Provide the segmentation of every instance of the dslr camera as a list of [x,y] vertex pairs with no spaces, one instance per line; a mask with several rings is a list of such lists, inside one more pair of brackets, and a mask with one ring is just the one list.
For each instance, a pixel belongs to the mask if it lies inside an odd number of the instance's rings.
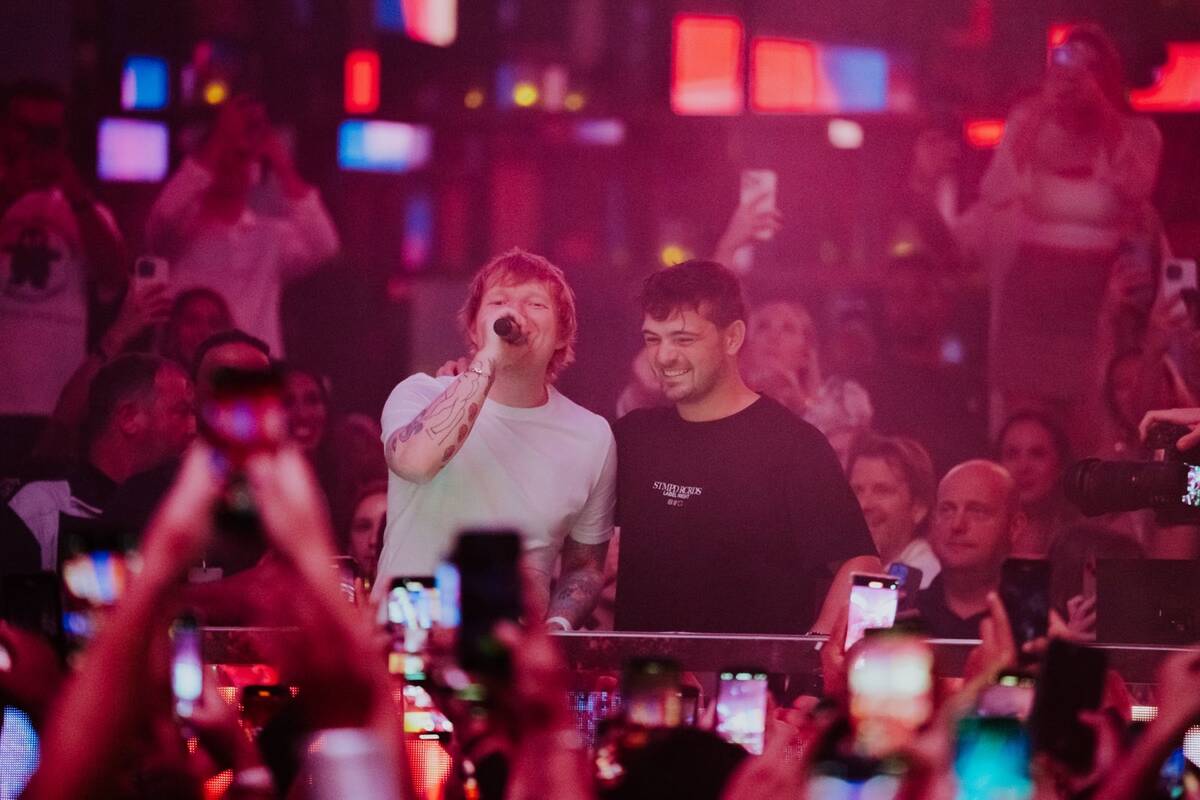
[[1159,422],[1150,428],[1146,437],[1146,446],[1155,452],[1155,460],[1148,462],[1109,461],[1086,459],[1071,466],[1064,475],[1064,489],[1067,498],[1087,516],[1097,516],[1109,513],[1153,509],[1159,525],[1200,525],[1200,448],[1180,453],[1175,443],[1190,430],[1184,426]]

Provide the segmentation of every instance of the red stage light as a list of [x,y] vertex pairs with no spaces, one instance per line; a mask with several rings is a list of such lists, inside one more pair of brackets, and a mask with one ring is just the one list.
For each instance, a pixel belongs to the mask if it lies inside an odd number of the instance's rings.
[[755,38],[751,48],[751,103],[754,111],[771,112],[803,112],[816,110],[817,82],[816,50],[811,42],[770,38]]
[[1145,89],[1135,90],[1130,93],[1131,104],[1138,110],[1159,112],[1170,111],[1200,111],[1200,42],[1168,42],[1167,47],[1167,62],[1161,67],[1156,85]]
[[744,94],[742,68],[743,25],[740,19],[733,17],[687,14],[678,14],[673,21],[673,37],[671,101],[673,112],[683,115],[736,115],[744,109]]
[[1004,120],[998,119],[969,120],[964,127],[965,136],[969,144],[976,149],[992,149],[998,146],[1002,140],[1005,126]]
[[378,111],[380,99],[380,58],[377,52],[369,50],[355,50],[347,54],[345,61],[344,90],[344,104],[346,112],[350,114],[369,114]]
[[1076,26],[1074,23],[1052,23],[1048,29],[1047,36],[1048,49],[1052,49],[1065,43],[1070,34]]

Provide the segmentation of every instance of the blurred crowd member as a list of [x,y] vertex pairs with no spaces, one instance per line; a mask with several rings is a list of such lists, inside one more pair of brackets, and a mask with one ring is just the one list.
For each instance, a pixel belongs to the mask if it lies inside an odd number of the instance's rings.
[[10,501],[1,534],[6,541],[27,541],[29,536],[39,544],[39,562],[32,571],[58,569],[58,537],[62,515],[87,519],[99,517],[109,505],[118,487],[135,475],[179,456],[195,434],[192,387],[186,373],[173,362],[152,355],[131,354],[118,357],[100,369],[91,384],[85,429],[86,460],[63,481],[35,481],[24,486]]
[[762,186],[759,191],[745,198],[733,212],[714,250],[712,260],[737,270],[742,270],[738,253],[742,249],[772,238],[782,228],[782,214],[772,206],[768,206],[764,202],[772,190]]
[[[1122,243],[1143,240],[1151,211],[1148,201],[1157,173],[1162,148],[1161,137],[1152,119],[1134,116],[1128,102],[1119,55],[1110,38],[1095,25],[1079,25],[1052,51],[1046,75],[1037,94],[1014,108],[1006,122],[1004,138],[982,182],[980,202],[960,221],[959,238],[970,255],[985,260],[992,287],[990,381],[996,419],[1023,407],[1042,407],[1062,414],[1073,445],[1079,452],[1091,452],[1095,433],[1092,423],[1100,385],[1100,371],[1112,354],[1098,352],[1100,314],[1112,266]],[[1150,270],[1154,257],[1147,257],[1141,267]]]
[[988,594],[999,590],[1002,563],[1009,555],[1023,523],[1019,494],[1015,481],[1003,467],[991,461],[975,460],[958,465],[949,471],[938,487],[929,541],[941,565],[941,571],[930,587],[919,594],[917,602],[927,633],[935,638],[979,638],[979,623],[988,614]]
[[1044,558],[1052,545],[1055,535],[1065,526],[1078,519],[1079,513],[1065,499],[1062,482],[1064,470],[1072,463],[1070,448],[1066,435],[1054,420],[1036,411],[1023,411],[1013,415],[1002,426],[997,441],[996,456],[1015,481],[1026,521],[1013,545],[1013,556],[1021,558]]
[[354,560],[360,575],[370,577],[375,575],[381,549],[383,533],[386,526],[387,496],[387,481],[376,481],[363,486],[353,504],[350,521],[346,534],[347,552]]
[[[42,431],[31,457],[32,462],[42,469],[61,471],[77,464],[81,456],[80,440],[86,412],[90,384],[102,366],[121,354],[149,328],[165,319],[170,302],[162,285],[149,285],[141,288],[131,285],[122,302],[117,318],[63,387],[53,413]],[[191,369],[184,365],[185,373]]]
[[816,327],[808,310],[798,303],[775,301],[750,311],[746,335],[746,350],[743,368],[747,385],[767,395],[813,425],[825,435],[844,465],[851,442],[856,436],[870,427],[873,413],[871,402],[865,390],[856,382],[836,376],[824,377],[821,372]]
[[874,366],[862,377],[874,403],[874,429],[884,434],[911,437],[927,447],[938,475],[955,464],[987,454],[986,399],[983,381],[967,365],[947,358],[944,349],[956,302],[952,282],[945,269],[926,253],[918,252],[890,260],[884,273],[881,348]]
[[[459,317],[471,354],[458,376],[411,375],[394,389],[383,410],[382,425],[389,476],[388,527],[376,582],[376,594],[396,575],[430,575],[456,534],[466,528],[494,527],[500,520],[517,528],[525,535],[524,567],[535,598],[533,613],[566,630],[584,623],[601,588],[615,500],[616,452],[608,422],[568,400],[552,386],[556,377],[573,359],[577,325],[573,293],[561,270],[542,257],[515,249],[493,259],[475,275]],[[505,340],[494,329],[501,318],[510,319],[520,333]],[[561,572],[552,598],[549,584],[556,559],[561,559]]]
[[215,334],[235,327],[228,305],[223,296],[212,289],[197,287],[179,293],[172,304],[158,344],[158,352],[165,357],[173,359],[189,371],[193,370],[196,351],[200,344]]
[[[617,590],[616,628],[625,630],[802,633],[814,628],[826,631],[849,598],[849,571],[879,569],[868,529],[833,450],[820,432],[768,397],[759,396],[743,382],[738,358],[746,339],[746,311],[737,275],[714,261],[691,261],[649,275],[642,289],[643,335],[647,357],[672,408],[641,409],[625,416],[615,425],[618,447],[618,509],[622,533]],[[823,604],[817,603],[815,585],[827,577],[830,564],[842,564]]]
[[128,280],[124,241],[109,210],[97,202],[84,184],[67,152],[66,97],[54,86],[28,81],[11,86],[4,94],[0,111],[0,441],[0,474],[16,475],[20,458],[31,450],[44,417],[51,413],[61,389],[84,358],[91,340],[88,313],[89,295],[101,303],[114,303]]
[[922,573],[921,589],[927,588],[940,571],[940,564],[925,535],[935,499],[936,480],[931,459],[920,443],[907,438],[867,435],[857,440],[850,453],[847,470],[850,485],[858,500],[884,567],[899,563],[920,569]]
[[1105,559],[1136,559],[1145,557],[1145,552],[1138,543],[1125,535],[1093,522],[1082,522],[1071,525],[1060,531],[1054,539],[1047,557],[1052,566],[1051,606],[1067,624],[1071,633],[1082,639],[1095,640],[1096,610],[1096,577],[1097,561]]
[[[180,289],[201,286],[217,291],[228,301],[233,317],[245,330],[269,343],[274,353],[282,353],[279,302],[284,282],[314,269],[338,252],[338,235],[316,189],[300,178],[282,141],[269,125],[263,105],[242,95],[222,105],[214,128],[194,157],[188,157],[164,187],[149,214],[146,237],[152,251],[169,259],[172,286]],[[265,218],[248,207],[249,192],[259,182],[264,165],[276,179],[285,201],[286,216]]]
[[[178,477],[141,546],[143,567],[90,647],[87,659],[48,715],[42,733],[41,764],[23,795],[30,798],[122,796],[135,785],[143,796],[202,796],[180,726],[170,715],[171,682],[166,637],[169,621],[180,611],[184,581],[195,559],[206,550],[213,530],[210,517],[224,482],[213,453],[199,445],[185,459]],[[294,705],[298,741],[328,729],[352,729],[356,742],[371,742],[375,750],[370,774],[356,774],[359,793],[320,768],[337,754],[307,758],[297,783],[314,786],[312,797],[408,797],[401,726],[388,678],[364,620],[347,605],[331,579],[328,565],[333,552],[327,517],[304,459],[288,447],[276,455],[260,455],[249,466],[250,481],[263,523],[264,535],[279,555],[278,580],[287,586],[292,624],[297,626],[297,647],[280,650],[281,666],[301,688]],[[212,747],[215,762],[239,767],[228,795],[237,798],[286,796],[290,786],[277,786],[258,758],[230,757],[214,740],[211,720],[206,714],[195,721],[200,747]],[[165,779],[161,764],[165,761],[174,774],[170,792],[149,790]],[[234,728],[225,740],[243,735]]]
[[[222,367],[246,369],[265,369],[270,366],[269,349],[265,343],[236,329],[214,334],[197,348],[193,375],[196,410],[212,397],[214,374]],[[136,474],[117,489],[103,517],[103,522],[120,530],[141,533],[146,529],[156,508],[164,497],[178,474],[179,460],[171,459],[164,463]],[[263,552],[258,541],[237,542],[222,539],[220,544],[229,546],[229,551],[208,553],[208,565],[227,573],[246,568],[256,562]]]

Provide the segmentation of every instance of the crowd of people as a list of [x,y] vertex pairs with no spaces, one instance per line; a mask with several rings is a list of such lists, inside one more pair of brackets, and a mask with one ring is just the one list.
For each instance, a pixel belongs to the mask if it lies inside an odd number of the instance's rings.
[[[1150,423],[1184,425],[1186,452],[1200,423],[1189,378],[1197,308],[1195,287],[1171,292],[1159,267],[1172,253],[1149,199],[1162,147],[1155,127],[1129,110],[1116,51],[1100,29],[1083,25],[1054,50],[1042,86],[1013,111],[976,203],[960,214],[935,209],[951,165],[936,135],[918,141],[904,243],[884,269],[878,330],[849,313],[827,328],[793,296],[746,304],[741,278],[721,261],[786,224],[776,209],[737,208],[714,256],[651,272],[640,289],[641,347],[611,418],[584,409],[554,387],[582,336],[569,277],[547,259],[517,248],[494,257],[474,275],[459,316],[465,357],[398,381],[377,420],[337,414],[324,376],[283,358],[279,306],[283,284],[335,255],[340,240],[317,191],[299,175],[259,102],[240,96],[224,104],[207,136],[164,185],[145,226],[151,264],[134,268],[112,214],[88,191],[66,155],[66,98],[45,85],[17,84],[5,97],[0,135],[0,240],[6,284],[0,294],[0,476],[9,477],[0,522],[0,699],[27,714],[41,737],[41,762],[23,797],[200,797],[206,778],[229,771],[228,797],[413,797],[398,688],[406,678],[388,667],[396,632],[387,607],[394,583],[435,576],[462,531],[508,528],[520,532],[520,611],[493,631],[506,668],[481,678],[442,652],[432,693],[456,730],[450,797],[850,797],[879,777],[888,797],[1182,797],[1161,787],[1163,766],[1200,714],[1200,653],[1182,651],[1162,664],[1157,719],[1135,735],[1129,694],[1115,672],[1077,721],[1093,733],[1079,762],[1036,740],[1013,784],[971,789],[961,766],[965,727],[1004,675],[1039,681],[1057,644],[1095,641],[1097,559],[1196,558],[1196,526],[1132,510],[1086,522],[1064,489],[1064,475],[1079,457],[1145,457]],[[581,740],[565,698],[573,681],[549,632],[601,629],[827,636],[819,682],[793,675],[774,678],[764,753],[752,755],[706,731],[672,725],[649,730],[618,714],[597,750]],[[264,726],[237,720],[207,670],[195,708],[184,716],[169,702],[178,681],[170,644],[183,611],[207,625],[291,628],[272,665],[292,691]],[[30,575],[62,575],[79,542],[115,533],[136,542],[135,576],[97,612],[95,629],[64,631],[91,641],[66,664],[51,642],[17,624],[12,589]],[[921,653],[923,637],[980,640],[961,679],[935,681],[930,662],[918,721],[888,718],[888,748],[871,739],[860,675],[882,647]],[[915,574],[912,608],[893,646],[876,635],[844,647],[855,575]],[[1053,582],[1041,636],[1015,639],[1000,592],[1009,560],[1045,561]],[[986,382],[945,347],[956,304],[973,281],[991,292]],[[265,171],[278,198],[275,215],[251,208]],[[716,711],[710,679],[700,677],[702,705]],[[1179,791],[1200,794],[1196,774]]]

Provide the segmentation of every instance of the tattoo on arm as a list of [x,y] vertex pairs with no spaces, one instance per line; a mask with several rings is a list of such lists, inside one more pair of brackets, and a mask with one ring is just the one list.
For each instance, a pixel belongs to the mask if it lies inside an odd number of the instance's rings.
[[466,372],[444,392],[410,422],[393,433],[389,441],[389,454],[394,454],[399,447],[424,431],[438,445],[445,445],[453,438],[457,437],[455,443],[444,451],[443,463],[447,462],[457,448],[465,439],[479,411],[480,403],[472,400],[485,381],[484,394],[491,388],[492,376],[483,376],[473,372]]
[[604,566],[609,544],[589,545],[579,544],[568,540],[564,546],[562,572],[554,591],[548,616],[561,616],[571,621],[572,625],[582,624],[594,608],[604,584]]

